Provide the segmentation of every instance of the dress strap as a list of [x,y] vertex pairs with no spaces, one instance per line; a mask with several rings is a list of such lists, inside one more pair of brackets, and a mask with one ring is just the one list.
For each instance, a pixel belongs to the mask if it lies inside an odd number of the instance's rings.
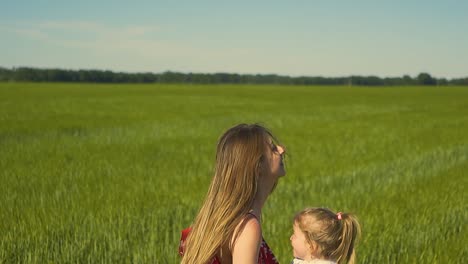
[[247,214],[252,216],[260,222],[260,220],[254,213],[250,212],[247,213]]

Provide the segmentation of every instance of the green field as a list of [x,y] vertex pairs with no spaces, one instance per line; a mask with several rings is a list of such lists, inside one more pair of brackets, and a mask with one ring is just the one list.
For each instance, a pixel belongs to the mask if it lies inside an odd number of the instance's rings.
[[228,128],[240,122],[259,122],[269,127],[287,148],[287,173],[267,202],[263,214],[264,236],[282,263],[289,263],[293,256],[289,240],[292,230],[291,221],[295,212],[307,206],[326,206],[334,210],[355,213],[362,223],[363,237],[357,251],[359,263],[466,263],[468,259],[468,204],[468,87],[337,87],[217,85],[118,85],[78,84],[22,84],[0,83],[0,263],[178,263],[177,249],[180,231],[191,223],[207,190],[211,175],[217,138]]

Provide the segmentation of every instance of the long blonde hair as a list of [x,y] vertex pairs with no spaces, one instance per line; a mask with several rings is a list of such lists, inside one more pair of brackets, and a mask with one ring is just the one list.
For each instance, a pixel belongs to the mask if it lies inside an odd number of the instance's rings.
[[235,230],[251,209],[253,202],[258,190],[259,179],[262,175],[267,157],[265,156],[267,147],[274,138],[267,129],[257,124],[250,125],[246,124],[241,124],[227,130],[220,138],[217,147],[215,171],[206,197],[193,225],[190,233],[185,244],[186,248],[181,263],[186,264],[198,263],[202,264],[210,263],[224,245],[229,245],[231,239],[236,237]]
[[339,264],[349,263],[354,264],[356,256],[355,251],[356,245],[361,233],[360,226],[357,217],[352,214],[346,213],[341,213],[336,214],[327,208],[307,208],[295,215],[294,222],[305,235],[309,244],[316,243],[318,247],[318,254],[325,259],[335,261]]

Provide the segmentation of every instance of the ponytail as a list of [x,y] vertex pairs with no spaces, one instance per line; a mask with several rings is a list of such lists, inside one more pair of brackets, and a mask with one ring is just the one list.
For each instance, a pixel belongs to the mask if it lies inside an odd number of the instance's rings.
[[337,248],[332,252],[331,256],[335,256],[338,264],[346,264],[344,263],[355,264],[355,245],[357,244],[357,240],[360,236],[361,231],[357,219],[354,215],[350,214],[338,213],[337,215],[338,221],[338,225],[342,228],[339,228],[341,237],[340,242]]

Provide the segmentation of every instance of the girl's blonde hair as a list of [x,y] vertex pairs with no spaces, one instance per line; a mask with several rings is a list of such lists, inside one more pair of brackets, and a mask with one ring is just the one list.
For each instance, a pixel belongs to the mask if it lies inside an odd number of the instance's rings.
[[202,264],[210,263],[224,245],[230,245],[231,239],[238,236],[234,233],[236,228],[245,218],[251,208],[258,189],[259,179],[262,175],[269,160],[266,154],[267,147],[275,140],[271,133],[265,128],[257,124],[241,124],[227,130],[220,138],[217,147],[215,171],[206,197],[193,225],[190,233],[185,244],[186,248],[181,263],[186,264],[198,263]]
[[355,263],[355,247],[360,236],[361,232],[357,217],[352,214],[346,213],[341,213],[336,214],[327,208],[307,208],[295,215],[294,222],[305,235],[307,240],[310,245],[314,242],[318,247],[318,254],[325,259],[336,261],[339,264],[348,263],[352,264]]

